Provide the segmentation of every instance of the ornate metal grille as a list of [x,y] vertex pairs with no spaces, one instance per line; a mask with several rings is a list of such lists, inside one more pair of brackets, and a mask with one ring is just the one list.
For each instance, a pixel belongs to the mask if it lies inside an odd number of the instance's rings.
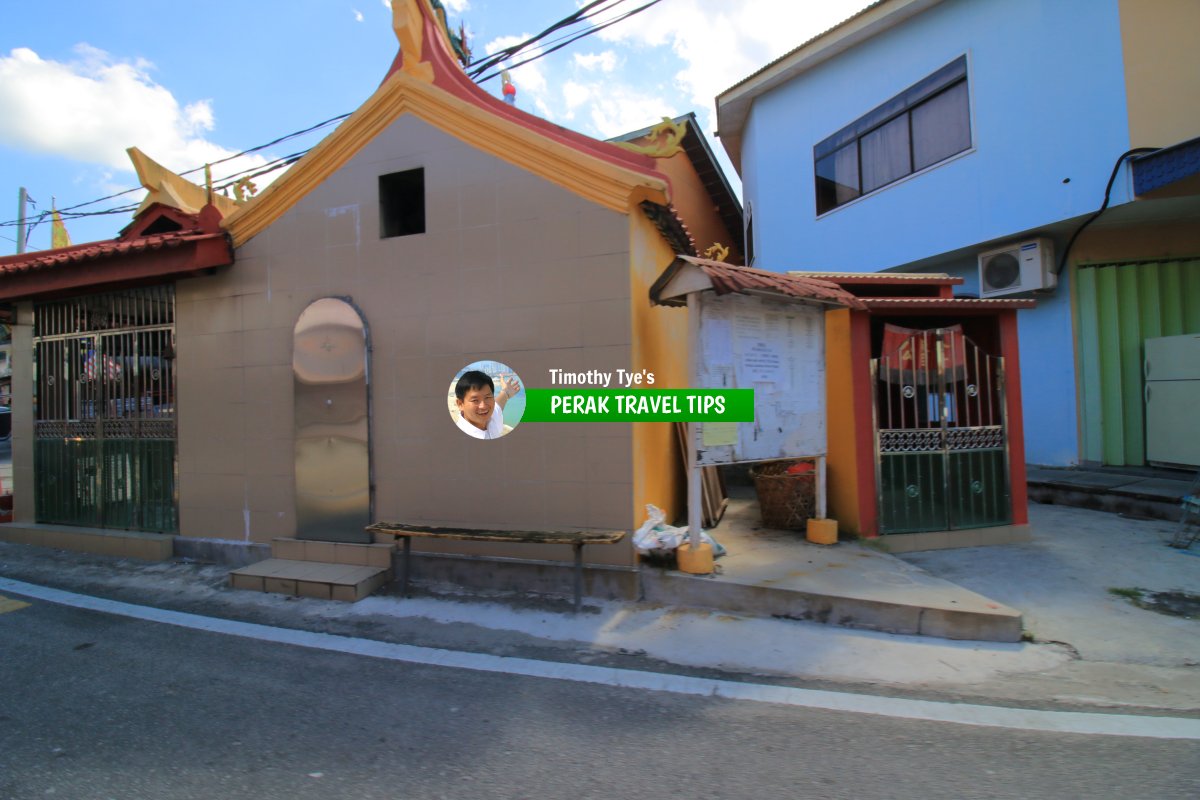
[[36,514],[37,521],[165,532],[176,531],[175,304],[174,287],[168,284],[36,304],[34,317]]
[[975,527],[1007,523],[1011,516],[1008,483],[1003,360],[985,353],[955,327],[912,332],[908,337],[885,339],[885,352],[871,363],[876,378],[875,407],[880,532],[895,533]]

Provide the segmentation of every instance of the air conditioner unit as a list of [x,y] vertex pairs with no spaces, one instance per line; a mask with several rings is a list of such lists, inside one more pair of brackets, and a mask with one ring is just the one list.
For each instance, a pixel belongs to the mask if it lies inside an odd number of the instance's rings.
[[995,297],[1032,291],[1052,289],[1057,286],[1052,242],[1045,238],[1039,238],[982,252],[978,255],[980,298]]

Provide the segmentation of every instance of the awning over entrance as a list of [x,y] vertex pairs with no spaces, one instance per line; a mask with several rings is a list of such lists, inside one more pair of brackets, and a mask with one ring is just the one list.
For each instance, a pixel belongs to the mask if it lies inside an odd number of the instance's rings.
[[745,267],[689,256],[677,256],[676,260],[661,275],[650,288],[650,299],[656,305],[687,306],[687,294],[711,289],[718,295],[733,293],[771,295],[863,310],[862,301],[832,282]]

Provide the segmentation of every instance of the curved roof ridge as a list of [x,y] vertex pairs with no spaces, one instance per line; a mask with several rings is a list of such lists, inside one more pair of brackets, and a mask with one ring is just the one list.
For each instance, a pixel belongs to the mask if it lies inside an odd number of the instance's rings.
[[[571,130],[509,104],[489,93],[470,78],[460,65],[453,51],[446,30],[437,19],[429,0],[394,0],[395,5],[408,1],[417,6],[423,17],[423,36],[422,60],[432,65],[434,85],[460,98],[548,137],[624,168],[645,173],[670,184],[668,178],[655,168],[655,159]],[[400,50],[384,78],[385,83],[396,72],[402,68],[405,54]]]

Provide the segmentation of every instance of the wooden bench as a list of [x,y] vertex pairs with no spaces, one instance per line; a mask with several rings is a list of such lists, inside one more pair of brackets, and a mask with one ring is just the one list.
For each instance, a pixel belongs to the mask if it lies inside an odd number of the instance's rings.
[[370,533],[403,538],[403,554],[401,577],[402,596],[407,596],[410,572],[411,542],[414,537],[434,538],[451,540],[539,544],[570,544],[574,550],[574,599],[576,613],[581,609],[582,589],[582,550],[584,545],[605,544],[615,544],[625,536],[625,531],[515,531],[433,527],[384,522],[378,522],[365,528]]

